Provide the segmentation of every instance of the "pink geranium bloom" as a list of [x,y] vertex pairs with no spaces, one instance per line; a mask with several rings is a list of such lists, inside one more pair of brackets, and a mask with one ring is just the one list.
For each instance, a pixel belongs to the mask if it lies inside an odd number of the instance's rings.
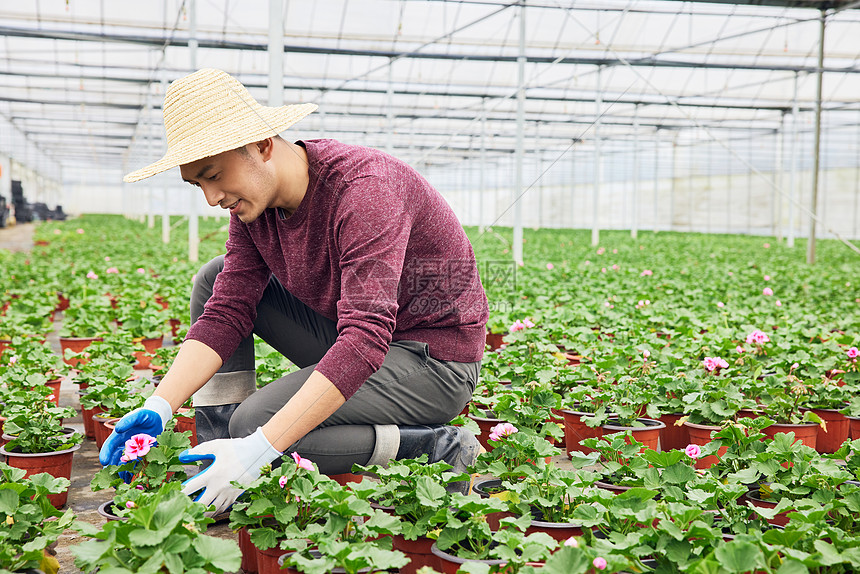
[[765,287],[762,292],[764,296],[772,296],[774,293],[772,289],[768,287]]
[[846,351],[848,358],[852,359],[856,359],[860,354],[860,349],[859,351],[857,347],[851,347]]
[[145,274],[145,269],[143,268],[138,268],[137,267],[136,272],[141,274]]
[[757,329],[747,335],[746,339],[746,343],[751,344],[756,344],[760,345],[769,342],[770,340],[767,334],[760,330]]
[[125,505],[127,509],[134,509],[136,506],[134,502],[132,501],[127,501]]
[[607,270],[604,266],[601,270],[601,272],[605,273]]
[[94,271],[89,271],[86,276],[88,279],[92,279],[93,280],[98,279],[98,275],[93,272]]
[[563,545],[566,546],[578,548],[579,544],[575,537],[572,536],[570,537],[564,541]]
[[111,267],[106,270],[107,275],[108,274],[118,274],[119,272],[118,268],[114,267]]
[[489,439],[495,441],[501,440],[502,438],[507,437],[513,434],[518,432],[518,430],[513,424],[505,422],[506,423],[501,423],[493,427],[489,435]]
[[84,234],[85,231],[81,228],[79,228],[75,231],[79,234]]
[[298,453],[294,452],[290,454],[298,467],[310,471],[314,470],[313,464],[310,460],[302,458]]
[[108,256],[105,256],[104,260],[107,262],[108,262],[112,259]]
[[708,372],[712,372],[719,368],[728,368],[728,363],[724,359],[717,357],[705,357],[703,361],[703,366]]
[[617,264],[613,264],[612,267],[613,270],[619,270],[620,268]]
[[128,462],[139,458],[145,456],[156,442],[156,438],[144,433],[134,435],[126,441],[123,454],[121,458],[122,462]]
[[593,560],[593,565],[596,569],[601,570],[602,570],[606,569],[607,565],[607,561],[602,557],[598,557]]
[[526,328],[530,328],[535,326],[535,324],[527,318],[523,320],[516,320],[509,328],[509,332],[514,332],[526,329]]
[[651,276],[653,275],[653,271],[649,269],[646,269],[641,272],[640,276]]
[[781,301],[777,300],[775,303],[776,306],[782,306]]
[[642,351],[643,357],[646,359],[650,358],[650,354],[651,355],[649,350],[646,349]]
[[554,265],[552,263],[548,263],[547,262],[546,267],[548,270],[552,270],[554,269]]
[[281,476],[278,481],[281,488],[285,488],[288,482],[288,477],[284,476]]
[[763,278],[766,281],[768,281],[772,278],[768,275],[764,275]]
[[736,347],[736,352],[740,354],[741,353],[745,352],[745,349],[739,345],[737,346]]
[[601,247],[599,249],[598,247],[597,254],[600,255],[601,255],[605,253],[605,248]]
[[701,449],[699,445],[695,444],[689,444],[685,449],[685,454],[689,457],[695,460],[699,458],[701,454]]

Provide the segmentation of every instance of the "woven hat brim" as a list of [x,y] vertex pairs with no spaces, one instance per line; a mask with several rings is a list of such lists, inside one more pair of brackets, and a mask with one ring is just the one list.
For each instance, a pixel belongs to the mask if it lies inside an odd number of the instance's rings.
[[261,106],[258,109],[265,122],[265,128],[248,131],[244,131],[242,126],[234,126],[237,133],[223,134],[211,134],[201,131],[201,141],[178,149],[169,149],[163,157],[154,163],[125,175],[122,181],[129,183],[140,181],[178,166],[216,155],[281,133],[317,109],[317,104],[306,103],[282,106],[276,108]]

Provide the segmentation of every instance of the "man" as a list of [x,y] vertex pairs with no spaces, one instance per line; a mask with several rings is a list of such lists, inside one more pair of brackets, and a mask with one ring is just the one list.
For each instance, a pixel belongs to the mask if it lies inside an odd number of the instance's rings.
[[[384,464],[394,458],[415,458],[426,452],[431,462],[446,460],[459,474],[475,461],[479,447],[474,436],[458,427],[442,426],[460,412],[475,389],[484,345],[488,307],[471,246],[448,203],[415,171],[400,161],[378,151],[325,139],[290,143],[276,135],[316,109],[313,103],[272,108],[259,105],[238,81],[221,71],[206,68],[174,82],[166,94],[163,114],[169,149],[162,160],[126,176],[125,182],[137,181],[179,165],[182,179],[202,190],[209,204],[231,210],[226,254],[205,265],[196,276],[191,303],[192,326],[169,372],[143,407],[124,416],[100,452],[101,464],[117,464],[125,441],[136,433],[158,434],[179,406],[194,394],[200,444],[184,454],[184,461],[211,460],[212,464],[185,484],[185,492],[215,507],[214,515],[227,510],[241,492],[229,483],[248,484],[259,475],[259,468],[291,450],[313,460],[325,474],[347,473],[354,464]],[[255,392],[253,341],[254,332],[302,368]]]

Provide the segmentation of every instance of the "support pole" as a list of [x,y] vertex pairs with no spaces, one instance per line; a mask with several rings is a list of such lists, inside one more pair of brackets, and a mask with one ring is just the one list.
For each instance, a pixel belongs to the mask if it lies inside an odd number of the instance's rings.
[[283,71],[284,44],[283,25],[283,5],[282,0],[269,0],[269,31],[268,54],[269,69],[268,90],[268,106],[273,107],[279,107],[283,105],[283,94],[284,90]]
[[513,203],[513,257],[516,265],[523,265],[523,246],[522,205],[520,198],[523,188],[524,122],[525,88],[525,65],[526,61],[525,48],[525,41],[526,29],[525,25],[526,7],[526,0],[521,0],[520,7],[519,51],[517,60],[518,72],[517,108],[516,117],[516,144],[515,157],[516,173]]
[[393,77],[393,66],[395,59],[391,58],[389,62],[388,70],[387,93],[386,132],[387,136],[386,151],[389,155],[394,155],[394,125],[395,119],[393,98],[394,100]]
[[[776,150],[776,159],[774,169],[774,177],[778,190],[784,190],[784,161],[786,130],[786,113],[782,112],[781,119]],[[782,243],[783,238],[782,229],[782,194],[773,189],[773,209],[774,213],[772,223],[772,234],[776,235],[778,243]]]
[[[162,178],[163,182],[163,197],[162,234],[162,241],[165,245],[170,243],[170,235],[171,229],[170,224],[169,199],[169,187],[166,178]],[[164,96],[168,88],[166,73],[162,71],[161,87]],[[162,140],[162,153],[166,155],[167,147],[166,131]]]
[[486,99],[482,97],[481,104],[481,117],[480,140],[479,188],[479,215],[478,219],[479,227],[479,233],[483,234],[485,230],[484,224],[485,216],[485,200],[484,196],[486,191],[486,179],[485,175],[486,163],[486,144],[485,140],[486,126]]
[[633,184],[631,202],[631,239],[637,239],[638,235],[638,206],[639,184],[639,174],[640,170],[639,161],[639,103],[634,108],[634,119],[633,128],[634,132],[633,147],[633,161],[632,176]]
[[596,80],[597,84],[596,89],[596,118],[594,124],[594,163],[593,186],[593,207],[592,220],[591,245],[596,247],[599,243],[599,235],[600,231],[599,220],[599,208],[601,169],[601,152],[600,131],[602,107],[601,76],[602,66],[598,66]]
[[[197,204],[199,197],[195,194],[191,194],[189,206],[189,237],[188,235],[189,259],[190,263],[199,261],[199,226]],[[197,68],[197,52],[198,42],[196,36],[197,21],[196,18],[196,6],[197,0],[189,0],[189,39],[188,46],[191,72],[195,72]]]
[[799,106],[798,101],[799,73],[795,71],[794,86],[794,92],[792,108],[792,121],[791,134],[790,157],[789,196],[789,220],[786,244],[787,248],[793,248],[795,241],[795,196],[797,177],[798,163],[797,159],[798,151],[798,141],[799,137],[798,122]]
[[654,158],[654,170],[653,209],[653,229],[654,233],[658,233],[658,217],[659,177],[660,138],[660,129],[658,126],[655,133]]
[[814,162],[813,169],[813,176],[810,223],[810,230],[807,245],[806,261],[810,265],[815,264],[816,234],[816,222],[815,217],[817,213],[818,202],[820,156],[821,128],[821,115],[823,72],[824,48],[826,17],[823,9],[821,13],[819,32],[820,36],[819,41],[818,62],[816,80],[815,137],[813,158]]
[[[149,84],[147,90],[147,96],[144,114],[146,118],[145,156],[148,158],[154,155],[155,144],[152,133],[153,129],[152,111],[153,107],[152,85]],[[151,177],[147,181],[146,193],[147,229],[154,229],[154,188]]]

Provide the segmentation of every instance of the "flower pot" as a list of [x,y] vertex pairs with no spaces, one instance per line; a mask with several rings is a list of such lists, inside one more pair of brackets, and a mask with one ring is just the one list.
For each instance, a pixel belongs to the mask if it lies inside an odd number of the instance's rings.
[[582,525],[574,522],[566,523],[549,522],[533,519],[529,527],[528,526],[524,534],[528,535],[537,532],[543,532],[549,535],[554,539],[560,542],[567,540],[572,536],[581,536],[583,533]]
[[98,514],[104,518],[109,521],[125,521],[128,519],[126,517],[120,516],[114,512],[116,508],[115,504],[113,500],[104,503],[100,505],[97,509]]
[[156,350],[162,347],[163,341],[163,336],[157,338],[137,339],[134,341],[143,345],[146,351],[134,351],[134,356],[137,360],[137,363],[132,367],[136,370],[151,369],[151,358],[146,355],[148,354],[154,354]]
[[94,425],[94,432],[97,449],[100,450],[112,431],[112,429],[109,430],[105,425],[105,423],[114,423],[119,420],[119,418],[107,416],[103,413],[94,415],[91,417]]
[[100,337],[88,338],[69,337],[69,338],[60,337],[59,340],[62,351],[63,362],[74,368],[79,364],[85,364],[89,360],[85,358],[81,359],[78,358],[66,359],[65,354],[66,349],[70,349],[76,353],[80,353],[93,342],[104,340]]
[[104,409],[100,406],[96,406],[90,409],[81,406],[81,414],[86,438],[93,440],[95,439],[95,434],[93,416],[104,412]]
[[764,428],[761,432],[771,439],[778,433],[784,433],[795,432],[795,442],[801,441],[805,445],[813,449],[816,448],[818,434],[820,429],[819,425],[814,423],[806,424],[797,424],[777,423]]
[[[495,418],[485,417],[481,417],[474,415],[469,415],[470,418],[476,422],[481,431],[480,435],[477,437],[480,443],[488,452],[492,450],[495,447],[489,439],[489,436],[493,427],[505,421]],[[495,414],[491,411],[484,411],[488,415]]]
[[685,415],[681,413],[662,414],[658,419],[666,425],[660,432],[660,447],[662,451],[684,449],[690,442],[688,429],[684,426],[674,424]]
[[181,325],[181,320],[172,318],[168,320],[168,322],[170,327],[172,339],[175,344],[179,344],[181,341],[178,336],[179,329]]
[[849,435],[850,423],[848,417],[841,413],[836,409],[811,409],[813,413],[817,414],[826,424],[826,430],[819,427],[815,448],[818,453],[833,453],[837,451],[844,441],[848,439]]
[[[691,444],[703,446],[711,442],[713,433],[719,431],[721,427],[717,426],[696,424],[685,420],[684,426],[687,427]],[[718,455],[710,455],[702,457],[696,460],[695,467],[699,469],[708,469],[719,461],[719,457],[725,454],[727,447],[721,447],[718,451]]]
[[[35,474],[45,472],[56,478],[63,478],[70,479],[74,452],[79,449],[81,445],[75,445],[69,448],[60,451],[45,453],[23,453],[6,450],[5,446],[0,447],[0,454],[5,455],[7,464],[26,471],[25,477],[29,477]],[[56,508],[62,508],[66,504],[68,497],[68,489],[63,493],[47,495],[52,505]]]
[[[563,409],[565,449],[569,459],[571,451],[577,451],[587,454],[595,450],[582,445],[582,441],[588,438],[597,438],[603,436],[603,429],[600,427],[592,428],[587,426],[583,419],[587,417],[592,417],[594,413],[589,413],[572,410]],[[617,416],[614,413],[610,413],[609,417]]]
[[[501,488],[502,480],[495,478],[486,478],[474,481],[473,491],[483,498],[495,497],[503,500],[507,500],[508,491]],[[516,516],[512,513],[507,511],[499,511],[487,515],[486,520],[492,531],[497,531],[500,527],[500,520],[503,518]]]
[[256,548],[256,561],[258,574],[277,574],[281,572],[279,558],[285,554],[285,551],[279,548],[279,540],[274,547],[264,550]]
[[849,437],[852,441],[860,438],[860,417],[856,417],[848,416],[849,424]]
[[242,554],[241,568],[244,573],[251,574],[257,574],[258,570],[257,563],[257,550],[251,541],[247,528],[243,526],[238,531],[238,545]]
[[[277,572],[285,572],[288,574],[303,574],[298,570],[288,566],[284,567],[284,563],[288,557],[294,553],[293,551],[285,552],[281,551],[282,553],[277,562],[278,568]],[[330,574],[346,574],[346,570],[341,567],[335,567],[330,570]],[[371,573],[369,568],[363,568],[356,571],[361,574]],[[319,553],[315,550],[311,550],[310,552],[312,556],[319,557]]]
[[[777,503],[766,500],[760,498],[758,491],[751,491],[745,494],[746,499],[754,506],[771,509],[776,507]],[[788,514],[792,510],[788,510],[778,514],[772,519],[767,519],[767,522],[774,525],[785,526],[789,521]]]
[[190,411],[190,409],[186,407],[180,407],[177,412],[177,416],[175,418],[175,424],[174,431],[179,432],[190,431],[190,439],[192,447],[197,445],[198,443],[196,431],[196,420],[195,416],[181,416],[182,414]]
[[494,333],[486,332],[486,345],[490,347],[491,350],[497,350],[502,346],[503,342],[503,337],[508,333]]
[[4,351],[11,346],[12,341],[10,340],[4,339],[0,339],[0,357],[2,357]]
[[660,433],[666,426],[662,421],[645,418],[639,418],[636,420],[646,426],[642,427],[633,427],[621,426],[617,424],[617,419],[609,419],[608,423],[602,426],[604,436],[611,434],[630,431],[634,439],[642,443],[644,448],[655,450],[659,449],[659,444]]
[[429,566],[438,571],[443,568],[437,556],[432,553],[431,548],[435,541],[433,539],[422,537],[415,540],[406,540],[401,534],[392,535],[392,549],[402,551],[409,559],[410,563],[400,568],[400,574],[415,574],[417,570],[425,566]]
[[441,571],[445,574],[457,574],[461,565],[468,563],[481,563],[490,566],[501,566],[507,563],[503,560],[488,560],[466,559],[460,558],[439,549],[434,541],[431,547],[432,553],[440,560],[441,566]]
[[50,380],[45,383],[51,390],[51,394],[49,399],[54,405],[59,406],[59,401],[60,389],[62,382],[62,378],[55,378],[57,379]]
[[633,486],[618,485],[613,483],[602,481],[596,481],[594,485],[605,490],[618,494],[622,493],[628,490]]
[[337,482],[340,486],[345,486],[349,483],[360,483],[364,479],[364,475],[357,474],[351,473],[343,473],[341,474],[336,474],[328,475],[329,478]]

